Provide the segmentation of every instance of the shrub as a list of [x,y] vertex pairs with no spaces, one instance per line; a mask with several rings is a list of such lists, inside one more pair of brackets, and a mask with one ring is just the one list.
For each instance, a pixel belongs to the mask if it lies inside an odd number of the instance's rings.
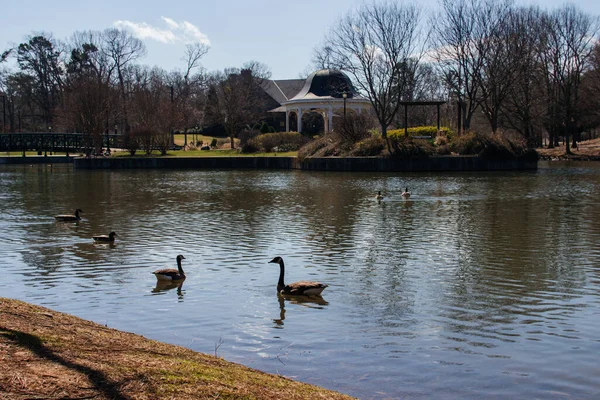
[[533,150],[527,148],[526,143],[516,141],[500,135],[486,135],[470,132],[455,138],[455,140],[450,145],[453,152],[464,155],[477,155],[483,158],[493,160],[503,160],[523,157],[534,160],[537,159],[537,153]]
[[395,134],[392,138],[388,137],[392,149],[391,156],[397,158],[426,158],[435,153],[433,146],[429,141],[421,139],[414,139],[411,137],[406,137],[404,136],[400,137]]
[[[418,127],[412,127],[408,128],[408,135],[412,137],[417,136],[428,136],[432,138],[436,138],[442,136],[444,136],[449,139],[454,137],[455,133],[451,129],[447,127],[440,127],[439,132],[436,126],[420,126]],[[396,129],[387,131],[388,137],[405,136],[405,129]]]
[[141,141],[139,137],[135,131],[130,130],[122,136],[121,141],[120,148],[124,148],[128,151],[131,156],[134,156],[141,146]]
[[385,148],[386,144],[384,139],[379,135],[374,135],[363,140],[355,144],[354,148],[351,153],[351,155],[356,156],[376,156],[380,155]]
[[437,146],[444,146],[448,145],[449,140],[448,140],[447,136],[443,135],[438,135],[434,140],[434,145]]
[[450,147],[448,145],[444,144],[435,148],[437,154],[440,155],[450,155],[451,153]]
[[298,152],[298,159],[302,161],[307,158],[312,157],[323,157],[340,155],[340,144],[341,140],[338,135],[330,134],[326,135],[317,137],[300,148]]
[[353,113],[349,113],[344,120],[340,121],[339,126],[335,126],[335,130],[339,135],[343,144],[350,148],[356,143],[370,136],[370,129],[372,129],[374,124],[373,118],[367,113],[363,113],[357,114]]
[[213,138],[210,144],[210,147],[214,147],[213,148],[217,146],[217,139],[215,138]]
[[241,146],[241,152],[244,153],[255,153],[260,151],[261,149],[260,142],[255,138],[251,138],[253,139],[248,140],[242,145]]
[[262,134],[256,137],[257,140],[261,149],[266,152],[270,152],[275,150],[280,152],[293,151],[297,150],[309,140],[298,132],[276,132],[274,133],[270,133]]
[[238,137],[240,141],[240,146],[242,147],[250,140],[254,138],[260,134],[260,130],[250,129],[243,129],[238,135]]

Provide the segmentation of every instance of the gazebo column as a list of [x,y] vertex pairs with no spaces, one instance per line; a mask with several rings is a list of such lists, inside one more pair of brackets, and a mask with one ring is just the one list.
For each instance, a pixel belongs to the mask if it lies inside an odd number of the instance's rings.
[[286,121],[285,119],[286,127],[286,132],[289,132],[289,110],[286,109],[285,113],[286,115]]
[[299,107],[297,111],[297,122],[298,132],[301,133],[302,131],[302,114],[303,116],[302,108]]
[[333,111],[331,106],[329,106],[327,112],[328,113],[327,117],[327,124],[328,128],[327,133],[328,133],[332,132],[333,122]]

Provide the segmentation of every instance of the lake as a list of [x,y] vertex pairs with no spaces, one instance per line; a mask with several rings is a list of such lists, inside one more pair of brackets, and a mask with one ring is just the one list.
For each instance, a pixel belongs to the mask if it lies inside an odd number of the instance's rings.
[[[258,369],[333,389],[365,399],[414,398],[597,398],[600,394],[598,359],[600,343],[600,162],[540,162],[538,171],[459,173],[344,173],[288,171],[73,170],[71,165],[0,166],[0,273],[0,296],[20,299],[151,338],[211,354]],[[281,298],[276,293],[279,266],[267,262],[279,255],[286,261],[286,282],[314,280],[329,284],[321,299]],[[175,256],[182,253],[187,278],[181,287],[157,287],[152,270],[175,266]],[[77,208],[84,210],[80,223],[56,223],[54,214],[71,213]],[[114,230],[118,235],[115,245],[96,245],[90,237]],[[408,201],[399,196],[406,186],[413,193]],[[387,197],[379,203],[374,198],[379,189]]]

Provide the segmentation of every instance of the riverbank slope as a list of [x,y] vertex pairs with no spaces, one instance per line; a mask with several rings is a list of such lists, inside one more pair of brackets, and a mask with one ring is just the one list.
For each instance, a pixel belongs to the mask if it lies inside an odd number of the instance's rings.
[[116,330],[66,314],[12,299],[0,298],[0,359],[2,363],[0,370],[0,399],[48,398],[141,399],[220,399],[350,399],[351,397],[279,376],[268,374],[226,361],[220,358],[195,352],[188,349],[147,339],[141,336]]

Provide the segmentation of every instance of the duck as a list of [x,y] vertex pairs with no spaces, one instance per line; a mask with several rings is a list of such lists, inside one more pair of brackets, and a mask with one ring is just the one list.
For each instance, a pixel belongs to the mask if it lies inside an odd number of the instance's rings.
[[77,221],[81,220],[79,213],[83,213],[84,212],[80,209],[76,209],[74,214],[63,214],[57,215],[56,214],[55,219],[59,221]]
[[378,191],[378,193],[375,198],[379,201],[383,199],[384,197],[381,193],[381,191]]
[[162,269],[152,272],[158,280],[167,281],[183,281],[186,277],[181,265],[181,260],[186,258],[182,255],[177,255],[176,260],[178,269]]
[[115,241],[115,236],[119,236],[113,231],[112,231],[107,235],[103,235],[93,236],[93,240],[96,242],[109,242],[111,243]]
[[278,256],[268,262],[279,264],[280,268],[280,273],[277,288],[278,293],[292,295],[301,295],[312,296],[310,295],[320,296],[321,292],[329,285],[317,282],[305,281],[301,281],[286,285],[284,281],[285,268],[283,259]]
[[410,191],[409,193],[407,186],[405,189],[406,190],[402,192],[401,195],[403,198],[408,199],[411,195]]

